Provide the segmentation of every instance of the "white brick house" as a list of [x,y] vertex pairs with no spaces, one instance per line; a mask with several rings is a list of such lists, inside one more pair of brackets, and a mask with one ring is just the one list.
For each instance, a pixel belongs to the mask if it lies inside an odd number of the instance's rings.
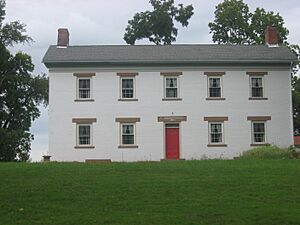
[[232,158],[240,155],[243,151],[255,146],[264,145],[268,143],[286,147],[293,144],[293,136],[291,92],[291,65],[296,59],[289,49],[269,42],[265,45],[242,46],[236,45],[182,45],[160,46],[147,45],[137,46],[68,46],[68,31],[60,28],[58,46],[50,46],[43,60],[49,70],[50,86],[49,113],[49,150],[52,160],[63,161],[105,160],[118,161],[157,161],[164,159]]

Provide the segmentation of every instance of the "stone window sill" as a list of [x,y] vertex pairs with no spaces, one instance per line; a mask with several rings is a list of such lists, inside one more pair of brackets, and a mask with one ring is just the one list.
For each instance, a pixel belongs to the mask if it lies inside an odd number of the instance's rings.
[[92,99],[76,99],[73,101],[78,102],[93,102],[96,100]]
[[207,97],[206,100],[226,100],[226,98],[218,97]]
[[249,97],[249,100],[268,100],[268,98],[264,97]]
[[138,101],[138,99],[134,98],[129,99],[123,98],[125,99],[118,99],[118,101]]
[[118,148],[138,148],[138,145],[119,145]]
[[207,147],[227,147],[227,144],[208,144]]
[[182,101],[182,98],[162,98],[162,101]]
[[253,147],[260,146],[267,146],[270,144],[264,143],[256,143],[249,145]]
[[94,146],[77,146],[79,145],[73,147],[76,149],[93,149],[96,147]]

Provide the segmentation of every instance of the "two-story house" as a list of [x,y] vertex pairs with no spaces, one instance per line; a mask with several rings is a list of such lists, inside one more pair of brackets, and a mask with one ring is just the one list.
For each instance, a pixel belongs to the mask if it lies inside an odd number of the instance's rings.
[[57,45],[49,47],[43,61],[49,70],[50,86],[49,113],[49,151],[53,160],[62,161],[106,160],[117,161],[156,161],[167,159],[233,158],[252,147],[270,144],[286,147],[293,144],[293,134],[291,88],[291,66],[297,57],[286,47],[277,45],[277,33],[275,28],[269,27],[266,31],[266,45],[226,45],[204,44],[184,44],[164,46],[146,45],[129,46],[123,45],[70,46],[68,29],[59,29]]

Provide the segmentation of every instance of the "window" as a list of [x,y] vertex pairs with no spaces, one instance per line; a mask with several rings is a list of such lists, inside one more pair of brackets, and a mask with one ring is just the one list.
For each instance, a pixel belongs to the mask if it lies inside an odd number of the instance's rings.
[[120,92],[118,101],[138,101],[138,99],[136,97],[135,83],[136,77],[139,74],[136,72],[118,72],[117,75],[118,76],[120,77]]
[[204,72],[204,76],[205,74],[207,77],[207,96],[206,100],[225,100],[225,98],[223,96],[223,92],[222,88],[223,84],[222,85],[223,77],[225,74],[225,72]]
[[133,99],[134,97],[134,78],[132,77],[121,77],[121,98],[124,99]]
[[261,144],[266,143],[265,130],[265,122],[259,121],[252,121],[252,140],[253,144]]
[[91,99],[91,79],[89,78],[78,78],[78,99]]
[[97,121],[96,118],[73,118],[71,122],[76,123],[76,143],[75,148],[94,148],[93,143],[93,125],[91,125]]
[[247,75],[249,75],[249,100],[268,100],[268,98],[264,95],[266,95],[265,90],[265,76],[268,75],[268,72],[261,72],[263,71],[258,72],[252,71],[254,72],[246,72]]
[[124,145],[134,145],[135,143],[135,125],[133,124],[121,124],[121,133],[122,131],[121,138],[121,144]]
[[264,97],[263,82],[263,77],[252,77],[251,75],[250,79],[251,93],[251,97],[254,98],[260,98]]
[[208,97],[213,98],[220,98],[222,97],[221,88],[221,77],[208,77],[209,90]]
[[140,118],[136,117],[118,117],[115,121],[120,123],[120,143],[119,148],[138,148],[137,142],[136,139],[136,122],[140,122]]
[[95,76],[95,73],[75,73],[73,74],[76,78],[76,97],[75,101],[94,101],[92,98],[92,77]]
[[257,146],[266,145],[267,143],[267,139],[266,132],[267,134],[267,129],[266,124],[267,126],[267,121],[271,120],[271,116],[247,116],[247,120],[251,121],[251,146]]
[[91,145],[91,129],[92,125],[90,124],[78,124],[78,137],[77,144],[78,146]]
[[178,77],[165,77],[165,97],[168,98],[178,98]]
[[223,143],[223,123],[219,122],[210,122],[209,125],[209,130],[210,134],[209,141],[210,144],[219,144]]
[[204,121],[208,121],[208,143],[207,147],[227,147],[227,144],[225,144],[224,129],[224,122],[229,120],[227,116],[210,116],[208,117],[204,117]]

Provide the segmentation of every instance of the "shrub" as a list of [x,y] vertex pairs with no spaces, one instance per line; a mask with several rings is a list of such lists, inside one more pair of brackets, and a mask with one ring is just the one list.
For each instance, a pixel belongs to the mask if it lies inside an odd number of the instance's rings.
[[254,148],[243,152],[240,158],[251,159],[251,158],[256,159],[289,159],[296,158],[295,151],[296,150],[292,147],[286,148],[280,148],[276,146],[272,145],[268,145],[270,146],[266,146]]

